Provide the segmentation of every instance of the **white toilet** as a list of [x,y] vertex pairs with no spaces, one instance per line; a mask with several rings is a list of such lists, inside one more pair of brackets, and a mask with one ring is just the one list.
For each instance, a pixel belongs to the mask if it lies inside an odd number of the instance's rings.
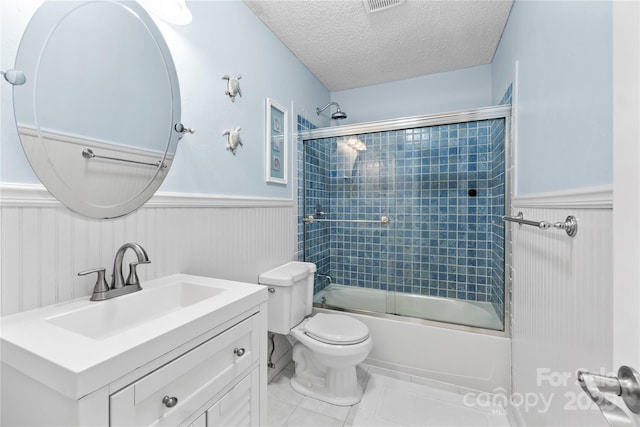
[[314,263],[291,262],[259,275],[259,283],[269,287],[268,318],[268,328],[271,332],[286,335],[293,346],[293,359],[295,363],[295,373],[291,380],[291,387],[299,393],[336,405],[347,406],[358,403],[361,399],[363,391],[356,378],[356,364],[365,360],[372,348],[373,342],[366,325],[358,320],[345,315],[320,313],[310,316],[312,312],[314,275],[316,268]]

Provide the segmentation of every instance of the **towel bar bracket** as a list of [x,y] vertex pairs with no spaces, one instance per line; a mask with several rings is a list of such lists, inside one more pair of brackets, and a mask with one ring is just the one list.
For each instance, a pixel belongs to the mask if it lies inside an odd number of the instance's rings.
[[578,226],[577,219],[573,216],[569,214],[564,222],[558,222],[554,224],[554,228],[564,229],[568,236],[573,237],[577,234]]
[[524,213],[520,212],[514,217],[510,216],[502,216],[503,221],[515,222],[520,224],[533,226],[545,230],[551,228],[563,229],[569,237],[575,237],[578,230],[578,223],[576,217],[571,215],[566,217],[565,221],[552,223],[545,221],[533,221],[524,219]]

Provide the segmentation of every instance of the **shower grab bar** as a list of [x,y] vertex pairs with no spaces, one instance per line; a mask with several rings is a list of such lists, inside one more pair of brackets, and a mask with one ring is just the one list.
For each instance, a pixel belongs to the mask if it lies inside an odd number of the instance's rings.
[[514,217],[512,216],[503,216],[501,220],[537,227],[544,230],[552,228],[564,229],[568,236],[573,237],[577,234],[578,228],[577,219],[573,216],[568,216],[564,222],[558,222],[552,223],[545,221],[533,221],[524,219],[524,213],[520,212]]
[[378,223],[382,225],[386,225],[391,222],[388,217],[383,215],[379,220],[358,220],[336,219],[321,219],[315,218],[312,214],[307,216],[303,218],[303,223],[309,224],[315,222],[338,222],[361,223]]
[[113,157],[95,154],[90,148],[85,148],[82,152],[82,157],[89,159],[97,158],[101,159],[105,159],[123,162],[138,164],[157,167],[167,168],[166,164],[160,160],[155,163],[145,162],[127,159]]

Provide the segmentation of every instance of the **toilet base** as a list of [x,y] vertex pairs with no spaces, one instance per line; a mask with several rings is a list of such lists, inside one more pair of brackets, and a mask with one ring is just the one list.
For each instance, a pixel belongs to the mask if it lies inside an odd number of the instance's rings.
[[349,406],[359,403],[363,394],[363,388],[358,384],[355,364],[347,364],[346,366],[332,367],[327,366],[314,357],[311,351],[300,343],[295,343],[293,350],[293,359],[295,363],[295,373],[291,380],[291,385],[294,390],[304,395],[329,403],[340,406]]
[[344,395],[335,395],[327,388],[325,378],[319,377],[306,372],[300,375],[296,374],[291,378],[291,387],[298,393],[338,406],[351,406],[360,402],[363,394],[363,390],[361,386],[356,383],[355,389]]

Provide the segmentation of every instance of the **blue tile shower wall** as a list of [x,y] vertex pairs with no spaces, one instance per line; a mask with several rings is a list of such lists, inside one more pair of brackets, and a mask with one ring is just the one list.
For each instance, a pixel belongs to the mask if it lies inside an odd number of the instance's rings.
[[[492,208],[491,243],[492,247],[491,252],[491,302],[494,309],[500,318],[504,318],[505,300],[505,257],[508,256],[505,250],[505,227],[501,218],[505,213],[505,185],[506,179],[505,172],[506,168],[505,161],[505,120],[491,120],[491,130],[492,180],[491,191],[492,197],[491,210]],[[509,106],[512,102],[512,85],[508,86],[499,104]]]
[[[317,223],[305,226],[302,219],[306,215],[315,214],[316,209],[325,210],[330,202],[330,196],[329,167],[330,157],[329,153],[330,145],[320,142],[307,146],[307,150],[303,150],[302,140],[298,138],[298,169],[299,173],[298,198],[298,259],[316,263],[318,273],[330,274],[330,229],[328,223]],[[297,128],[298,132],[315,129],[316,126],[301,116],[297,116]],[[328,284],[328,279],[315,280],[314,293],[318,292]],[[301,183],[305,180],[304,187]]]
[[297,117],[297,128],[298,134],[296,135],[297,153],[297,190],[298,211],[297,230],[298,237],[297,260],[303,260],[304,236],[304,231],[302,219],[303,216],[304,190],[303,182],[304,178],[303,168],[304,164],[304,156],[302,139],[300,133],[306,130],[309,130],[316,127],[299,114]]
[[[492,302],[497,312],[503,310],[504,244],[500,217],[504,211],[504,120],[495,120],[307,141],[305,153],[306,214],[315,213],[317,203],[330,219],[346,220],[335,223],[314,223],[306,226],[306,243],[305,260],[318,263],[318,270],[330,274],[339,284],[419,294]],[[382,215],[390,217],[391,223],[385,226],[378,223],[354,223],[347,220],[379,220]],[[327,283],[317,283],[318,291]]]
[[490,284],[491,289],[490,300],[494,309],[501,319],[504,314],[504,290],[505,268],[504,233],[505,227],[501,218],[505,213],[505,154],[504,150],[505,132],[505,120],[490,120],[491,150],[491,165],[492,171],[491,175],[490,192],[491,201],[490,206],[491,211],[490,240],[491,249],[490,256],[491,267]]

